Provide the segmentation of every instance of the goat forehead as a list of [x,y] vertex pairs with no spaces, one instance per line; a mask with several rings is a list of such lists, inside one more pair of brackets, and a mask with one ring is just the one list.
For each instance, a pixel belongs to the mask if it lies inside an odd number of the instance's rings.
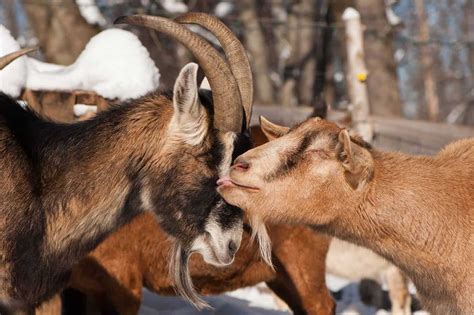
[[242,224],[243,218],[243,211],[239,208],[231,205],[227,203],[221,198],[216,204],[216,205],[211,212],[208,223],[212,223],[217,224],[220,228],[224,230],[231,229]]

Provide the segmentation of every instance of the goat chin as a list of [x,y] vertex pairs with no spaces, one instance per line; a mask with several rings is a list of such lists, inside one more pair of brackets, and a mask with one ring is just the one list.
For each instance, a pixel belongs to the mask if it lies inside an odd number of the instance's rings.
[[199,310],[208,309],[212,309],[212,307],[205,301],[201,298],[194,288],[189,270],[189,260],[191,253],[189,248],[183,246],[180,242],[176,241],[171,249],[171,259],[169,265],[169,273],[174,282],[175,288],[178,294],[185,298],[194,306]]
[[251,238],[253,242],[257,238],[259,249],[261,255],[263,260],[274,270],[274,267],[272,261],[272,253],[271,240],[267,231],[266,225],[260,217],[253,215],[249,217],[250,224],[252,228],[252,233]]

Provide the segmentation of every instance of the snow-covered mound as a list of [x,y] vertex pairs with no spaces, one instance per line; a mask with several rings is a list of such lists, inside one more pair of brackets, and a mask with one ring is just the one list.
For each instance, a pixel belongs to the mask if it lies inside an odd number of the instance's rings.
[[[23,56],[14,61],[2,70],[0,72],[0,91],[1,91],[13,97],[18,97],[25,83],[27,74],[27,57]],[[9,30],[2,25],[0,25],[0,56],[3,56],[13,52],[18,51],[20,47],[16,40],[11,35]]]
[[116,98],[122,100],[140,97],[154,90],[158,87],[160,75],[147,50],[133,33],[118,29],[110,29],[102,32],[92,38],[78,58],[72,65],[65,67],[59,67],[43,63],[33,62],[29,65],[26,87],[35,90],[74,90],[79,89],[93,91],[106,98],[112,99]]

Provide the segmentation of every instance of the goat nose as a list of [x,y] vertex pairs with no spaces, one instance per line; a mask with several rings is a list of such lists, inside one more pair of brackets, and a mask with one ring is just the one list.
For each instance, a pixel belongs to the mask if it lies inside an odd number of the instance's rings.
[[233,168],[243,171],[249,170],[250,164],[242,160],[236,160],[233,166]]
[[233,241],[229,241],[228,245],[229,255],[234,255],[238,248],[237,249],[237,244]]

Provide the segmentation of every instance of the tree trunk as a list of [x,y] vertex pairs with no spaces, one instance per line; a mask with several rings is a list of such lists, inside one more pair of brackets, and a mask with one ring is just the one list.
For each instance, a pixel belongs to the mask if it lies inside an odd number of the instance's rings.
[[9,30],[11,34],[14,38],[17,38],[19,34],[18,33],[18,27],[15,14],[15,1],[13,0],[4,0],[4,2],[2,5],[4,11],[5,25]]
[[[425,100],[429,121],[437,121],[439,117],[439,99],[437,94],[433,68],[433,61],[428,44],[424,44],[420,50],[420,57],[424,75],[423,74]],[[423,42],[427,42],[429,39],[429,27],[427,23],[424,7],[424,0],[415,0],[415,6],[419,27],[419,39]]]
[[385,3],[381,0],[356,0],[356,7],[361,15],[362,22],[368,29],[364,35],[365,60],[368,70],[368,75],[367,82],[372,114],[382,116],[400,116],[402,108],[396,71],[396,64],[394,59],[393,38],[391,27],[386,19],[385,10]]
[[23,0],[23,5],[27,14],[30,25],[39,41],[40,47],[45,57],[46,61],[59,64],[67,65],[74,62],[91,37],[95,35],[100,31],[99,27],[88,24],[82,16],[74,0],[50,1],[46,2],[42,0]]
[[305,106],[311,106],[313,99],[313,89],[315,77],[316,63],[316,57],[315,44],[316,30],[314,24],[316,3],[312,0],[301,0],[300,4],[298,7],[299,12],[297,13],[299,25],[299,44],[300,76],[298,84],[298,94],[299,104]]
[[270,77],[270,72],[268,62],[267,50],[263,33],[257,17],[255,0],[241,0],[240,17],[243,24],[245,37],[246,46],[250,53],[253,64],[253,68],[256,95],[256,99],[263,104],[274,104],[273,89]]
[[346,42],[348,65],[347,78],[351,103],[353,107],[351,113],[354,130],[367,141],[371,143],[373,136],[372,126],[369,121],[369,101],[367,87],[364,76],[367,72],[366,66],[364,60],[363,31],[360,15],[354,8],[349,8],[344,11],[343,18],[345,25]]
[[287,39],[290,49],[288,58],[283,71],[283,82],[279,97],[280,103],[284,106],[296,106],[298,102],[295,91],[297,79],[299,76],[298,62],[299,54],[299,26],[297,10],[298,3],[292,4],[288,13],[287,24]]

